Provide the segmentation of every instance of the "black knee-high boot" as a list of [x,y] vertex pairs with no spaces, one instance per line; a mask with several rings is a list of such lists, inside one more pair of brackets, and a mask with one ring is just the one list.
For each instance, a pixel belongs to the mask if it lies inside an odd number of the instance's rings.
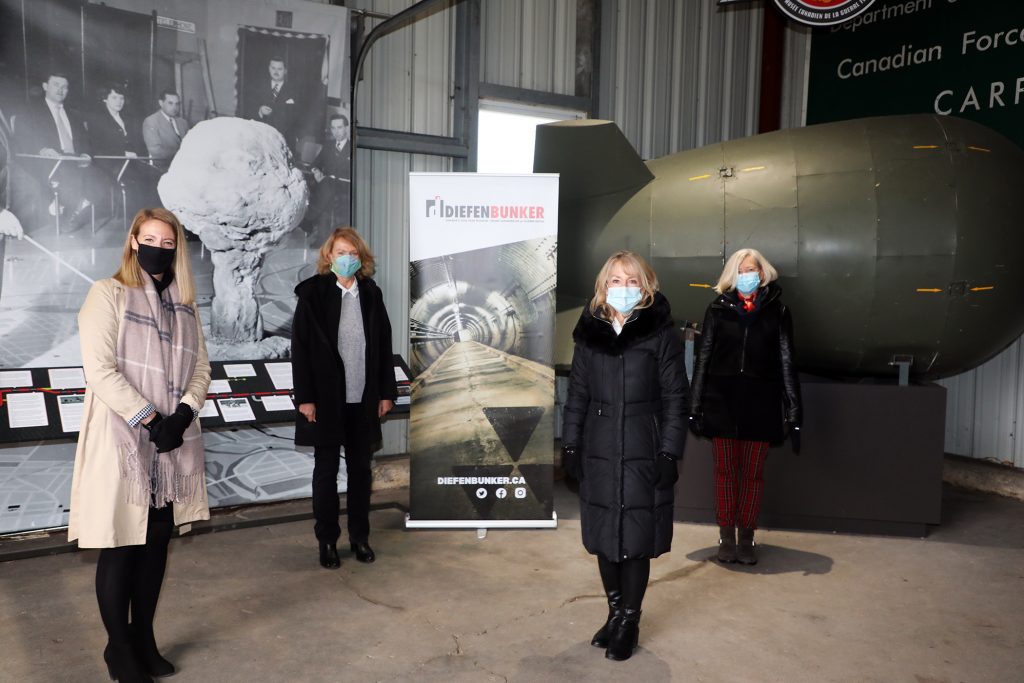
[[132,582],[131,611],[132,620],[131,627],[132,644],[143,668],[151,677],[168,677],[176,672],[174,665],[163,657],[157,648],[153,626],[155,614],[165,572],[168,547],[173,530],[173,510],[169,503],[165,508],[150,508],[146,544],[141,549]]
[[646,591],[650,570],[650,559],[630,559],[621,563],[620,573],[622,593],[622,605],[621,618],[616,624],[611,634],[606,654],[607,658],[619,661],[629,659],[637,647],[639,632],[639,623],[643,598]]
[[145,673],[132,645],[128,620],[132,581],[141,547],[136,545],[101,549],[97,563],[96,584],[97,600],[101,618],[108,635],[108,642],[103,655],[111,679],[127,683],[150,682],[151,678]]
[[609,561],[598,555],[598,564],[603,587],[607,597],[609,609],[607,621],[595,634],[592,639],[591,644],[596,647],[607,648],[610,636],[617,622],[621,618],[622,598],[620,568],[620,564]]

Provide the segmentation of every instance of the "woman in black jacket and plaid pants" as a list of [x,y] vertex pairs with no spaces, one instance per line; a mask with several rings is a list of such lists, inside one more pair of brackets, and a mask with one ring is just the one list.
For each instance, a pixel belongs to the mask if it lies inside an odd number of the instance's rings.
[[716,492],[716,516],[720,529],[718,561],[753,564],[757,562],[753,539],[763,491],[763,471],[769,445],[781,443],[788,430],[797,451],[802,408],[793,347],[792,321],[789,310],[782,302],[775,268],[755,249],[741,249],[729,258],[714,290],[720,294],[707,309],[695,358],[690,409],[691,430],[696,434],[712,438]]

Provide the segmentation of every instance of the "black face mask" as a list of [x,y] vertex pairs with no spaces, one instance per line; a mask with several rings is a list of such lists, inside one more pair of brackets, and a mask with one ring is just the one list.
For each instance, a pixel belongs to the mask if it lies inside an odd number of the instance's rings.
[[176,249],[166,249],[151,246],[139,243],[137,254],[139,264],[144,271],[151,275],[161,275],[167,272],[170,268],[174,261]]

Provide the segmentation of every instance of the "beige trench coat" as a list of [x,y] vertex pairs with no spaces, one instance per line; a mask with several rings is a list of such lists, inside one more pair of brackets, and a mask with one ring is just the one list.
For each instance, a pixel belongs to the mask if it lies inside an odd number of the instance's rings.
[[[84,372],[87,383],[81,429],[76,452],[71,490],[69,521],[69,542],[77,539],[80,548],[102,548],[145,544],[149,507],[129,504],[127,492],[128,483],[121,479],[113,435],[108,426],[108,420],[130,420],[151,402],[139,393],[116,368],[116,349],[119,325],[125,310],[124,286],[112,278],[93,283],[78,316]],[[210,381],[210,368],[201,323],[198,330],[198,356],[193,376],[180,400],[197,410],[202,408]],[[210,518],[205,481],[201,481],[198,499],[189,504],[173,504],[175,526]]]

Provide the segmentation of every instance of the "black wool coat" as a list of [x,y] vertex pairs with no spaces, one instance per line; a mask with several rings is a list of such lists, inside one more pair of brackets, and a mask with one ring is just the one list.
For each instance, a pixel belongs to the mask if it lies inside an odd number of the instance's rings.
[[573,333],[575,347],[563,422],[563,444],[576,447],[581,455],[580,505],[583,542],[587,551],[614,562],[637,558],[653,558],[670,550],[673,527],[673,490],[656,490],[656,457],[663,452],[675,459],[682,457],[687,433],[685,422],[688,388],[681,340],[672,323],[669,302],[658,292],[651,307],[634,311],[618,336],[609,321],[595,317],[585,309]]
[[757,310],[743,314],[737,293],[728,292],[717,297],[707,309],[695,355],[690,413],[702,416],[704,436],[733,438],[780,443],[785,435],[784,427],[787,422],[799,425],[801,421],[801,402],[794,350],[792,317],[781,299],[782,289],[774,282],[759,291]]
[[[342,294],[333,273],[312,276],[294,288],[298,299],[293,320],[291,352],[295,403],[316,403],[316,422],[310,424],[298,410],[296,417],[295,444],[302,446],[324,446],[343,445],[346,441],[346,427],[343,415],[345,400],[345,370],[338,349],[338,330],[341,312]],[[372,430],[368,441],[375,444],[381,440],[380,422],[377,413],[379,400],[394,400],[398,397],[393,365],[391,327],[380,290],[371,278],[357,278],[360,305],[366,342],[365,374],[366,381],[361,403],[367,412],[359,428]]]

